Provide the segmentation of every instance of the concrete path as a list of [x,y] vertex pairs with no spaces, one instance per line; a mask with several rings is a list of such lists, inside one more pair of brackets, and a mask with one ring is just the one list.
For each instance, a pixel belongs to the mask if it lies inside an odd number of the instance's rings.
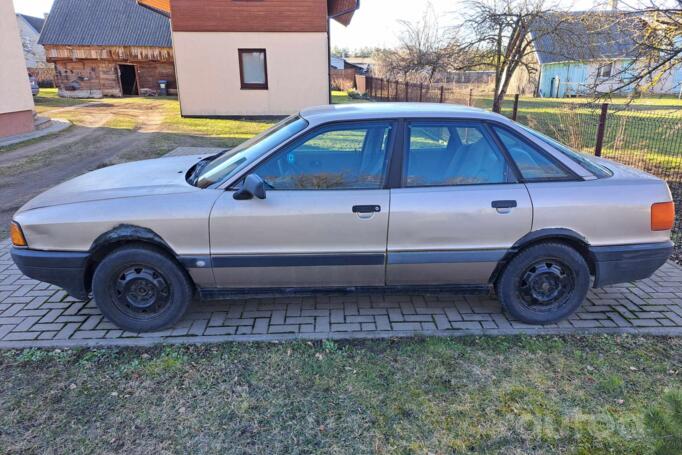
[[49,126],[34,131],[29,133],[7,137],[1,138],[0,141],[0,147],[4,147],[36,139],[63,131],[71,126],[71,122],[67,120],[57,119],[52,119]]

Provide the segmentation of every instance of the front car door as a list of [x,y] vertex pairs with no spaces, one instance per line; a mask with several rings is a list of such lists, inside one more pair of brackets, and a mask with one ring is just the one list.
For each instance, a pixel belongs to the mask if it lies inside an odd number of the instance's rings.
[[234,200],[232,191],[226,191],[215,204],[210,219],[211,253],[217,287],[230,288],[332,287],[379,286],[385,285],[385,259],[389,212],[389,191],[385,186],[395,127],[391,121],[339,123],[322,126],[275,153],[250,172],[258,175],[267,183],[266,199]]
[[450,284],[469,285],[486,284],[499,261],[514,243],[530,231],[532,223],[532,205],[526,186],[518,181],[517,172],[484,124],[474,121],[407,121],[404,143],[402,186],[391,190],[391,215],[388,239],[387,285],[432,285]]

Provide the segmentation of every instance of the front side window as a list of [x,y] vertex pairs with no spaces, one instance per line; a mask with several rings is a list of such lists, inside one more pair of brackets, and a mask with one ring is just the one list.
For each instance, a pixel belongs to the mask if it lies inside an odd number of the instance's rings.
[[527,143],[517,136],[502,128],[496,127],[492,127],[516,164],[524,179],[530,181],[553,180],[563,180],[573,177],[568,172],[563,169],[559,164],[536,148]]
[[406,169],[405,186],[410,187],[508,183],[514,181],[512,173],[503,155],[489,139],[479,125],[447,123],[414,123],[409,125],[409,137],[405,168]]
[[256,161],[265,154],[293,137],[305,129],[308,125],[307,121],[296,115],[285,119],[271,128],[228,151],[211,159],[201,168],[197,172],[191,183],[201,188],[205,188],[231,178],[244,168]]
[[266,49],[239,49],[239,61],[241,84],[241,89],[257,89],[266,90],[268,87]]
[[254,171],[273,189],[279,190],[344,189],[374,189],[383,188],[387,169],[391,132],[391,125],[387,123],[374,123],[370,124],[339,125],[328,127],[302,142],[278,152]]

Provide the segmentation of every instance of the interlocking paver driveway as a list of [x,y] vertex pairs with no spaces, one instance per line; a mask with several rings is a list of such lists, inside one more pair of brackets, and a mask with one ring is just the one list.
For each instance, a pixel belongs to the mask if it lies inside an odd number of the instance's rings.
[[672,263],[667,264],[648,280],[591,291],[586,302],[571,319],[553,325],[531,326],[510,319],[493,297],[483,295],[383,293],[369,294],[356,293],[299,297],[248,299],[195,303],[190,312],[175,328],[152,334],[139,334],[123,332],[105,319],[92,301],[83,302],[73,299],[54,286],[32,280],[22,275],[11,260],[8,240],[0,242],[0,348],[129,345],[147,345],[157,343],[200,343],[224,341],[244,341],[337,338],[365,338],[420,335],[492,335],[527,334],[614,333],[666,335],[682,335],[682,268]]

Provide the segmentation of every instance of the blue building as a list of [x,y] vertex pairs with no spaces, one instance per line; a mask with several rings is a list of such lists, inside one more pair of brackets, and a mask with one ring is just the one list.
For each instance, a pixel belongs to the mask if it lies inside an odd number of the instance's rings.
[[[627,15],[614,11],[607,12],[587,12],[552,14],[535,23],[531,30],[531,35],[534,47],[535,64],[539,67],[536,74],[537,80],[537,95],[541,97],[564,97],[589,96],[594,94],[617,91],[625,95],[634,90],[633,86],[622,87],[631,77],[636,64],[636,34],[641,32],[643,27],[638,17],[633,15]],[[650,90],[659,94],[678,94],[682,85],[682,68],[675,68],[662,76],[659,82]]]

